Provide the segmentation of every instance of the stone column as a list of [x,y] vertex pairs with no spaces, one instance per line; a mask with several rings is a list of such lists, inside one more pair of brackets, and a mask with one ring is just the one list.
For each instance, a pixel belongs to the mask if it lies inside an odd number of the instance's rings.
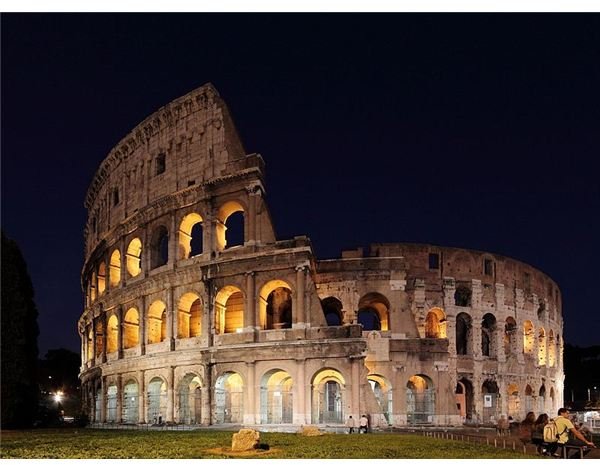
[[211,424],[211,417],[212,385],[212,370],[210,365],[206,365],[204,371],[205,374],[204,379],[204,384],[202,387],[202,394],[201,419],[201,423],[203,426],[207,426]]
[[167,397],[166,420],[168,422],[174,422],[174,396],[175,392],[174,379],[174,373],[175,367],[171,365],[168,369],[167,384]]
[[87,366],[87,354],[86,341],[87,337],[86,332],[84,327],[82,332],[80,328],[80,335],[81,341],[80,345],[81,355],[81,364],[80,371],[83,371]]
[[145,390],[145,374],[144,370],[140,370],[138,373],[139,386],[138,395],[138,423],[146,423],[146,398],[147,398]]
[[176,323],[176,313],[174,298],[174,291],[172,287],[168,287],[166,290],[167,301],[166,303],[167,307],[166,311],[167,323],[167,331],[166,338],[168,342],[170,352],[175,350],[175,336],[177,332],[175,325]]
[[471,346],[473,358],[482,359],[481,340],[482,342],[481,333],[481,320],[479,317],[478,311],[477,314],[472,316],[472,323]]
[[300,265],[296,267],[296,300],[295,305],[293,308],[293,325],[303,328],[307,326],[307,318],[305,306],[305,299],[306,265]]
[[139,304],[139,335],[140,355],[145,355],[146,349],[146,319],[147,311],[146,307],[147,301],[147,297],[143,296],[138,302],[142,301],[140,306]]
[[245,273],[246,275],[246,297],[244,313],[244,321],[245,331],[250,332],[254,332],[256,328],[256,308],[255,285],[255,271],[250,271]]
[[126,258],[127,244],[123,244],[122,241],[119,246],[120,258],[120,266],[119,275],[120,273],[119,287],[121,288],[125,287],[127,278],[128,278],[128,274],[126,266],[127,261]]
[[123,319],[124,319],[124,315],[123,306],[119,305],[116,310],[117,315],[119,323],[118,327],[117,342],[118,359],[123,359],[123,339],[124,327],[125,327]]
[[151,268],[150,245],[150,236],[146,225],[143,230],[142,239],[143,241],[141,255],[141,264],[142,268],[141,275],[145,278],[149,276],[149,272]]
[[257,391],[257,387],[255,377],[255,362],[246,362],[247,374],[247,386],[246,391],[247,397],[245,405],[247,406],[243,415],[243,419],[244,423],[252,425],[257,423],[256,412],[257,412],[256,405],[256,398],[255,394]]
[[456,357],[456,316],[447,314],[446,317],[446,328],[448,343],[448,352],[450,357]]
[[501,321],[496,321],[496,328],[493,335],[495,340],[494,339],[494,344],[496,353],[491,355],[496,357],[498,362],[501,363],[506,361],[506,357],[504,347],[504,343],[505,323]]
[[122,423],[123,400],[124,398],[123,392],[123,388],[122,375],[118,373],[117,378],[117,402],[116,423]]
[[[351,377],[352,381],[351,390],[351,407],[349,411],[353,418],[360,419],[360,363],[363,361],[364,357],[360,356],[358,357],[351,357]],[[343,413],[346,415],[347,411]]]
[[107,383],[106,376],[102,376],[101,379],[101,386],[100,407],[101,411],[100,412],[100,422],[105,424],[106,420],[106,411],[107,407],[106,403],[107,395]]
[[176,225],[176,216],[174,212],[170,216],[170,228],[169,232],[168,253],[168,267],[173,270],[176,266],[176,264],[178,259],[177,255],[178,247],[178,240],[179,238],[177,232],[178,229]]
[[93,315],[91,324],[92,328],[92,338],[91,342],[92,348],[91,347],[92,356],[90,365],[91,367],[95,366],[96,358],[96,319]]
[[255,190],[259,187],[250,185],[245,188],[248,194],[248,211],[246,216],[245,214],[246,222],[245,227],[247,228],[247,232],[245,240],[246,244],[254,244],[256,240],[256,236],[257,208],[256,209],[257,197]]
[[508,388],[507,384],[504,380],[498,381],[498,387],[499,391],[498,394],[499,398],[500,410],[499,415],[503,414],[508,418]]
[[107,359],[107,334],[108,330],[107,323],[106,313],[103,313],[100,318],[102,323],[101,323],[103,328],[102,339],[102,348],[101,359],[102,363],[106,363]]
[[[296,359],[297,373],[295,383],[294,382],[295,387],[293,423],[296,424],[309,424],[310,420],[308,413],[310,410],[310,406],[307,402],[306,392],[307,388],[305,380],[305,359]],[[309,402],[310,400],[310,396],[308,396]]]
[[211,280],[207,279],[203,281],[203,290],[202,295],[203,307],[202,324],[201,328],[203,336],[207,342],[207,346],[212,347],[214,322],[213,317],[213,309],[214,304],[211,300],[211,290],[210,292]]

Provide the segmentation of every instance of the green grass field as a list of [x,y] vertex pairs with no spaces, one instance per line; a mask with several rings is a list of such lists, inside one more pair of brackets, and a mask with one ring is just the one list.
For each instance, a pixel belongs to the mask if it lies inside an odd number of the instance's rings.
[[[75,458],[121,459],[125,458],[162,459],[227,458],[227,454],[209,450],[222,448],[225,452],[231,445],[232,431],[188,431],[182,432],[114,430],[56,429],[52,430],[18,431],[1,431],[0,458],[46,459]],[[269,445],[272,450],[254,455],[258,458],[274,458],[278,459],[295,458],[311,459],[322,458],[337,459],[370,458],[374,459],[429,458],[441,459],[448,458],[466,459],[471,458],[534,458],[511,450],[497,449],[483,445],[401,434],[376,434],[360,435],[330,434],[314,437],[307,437],[294,434],[278,433],[261,433],[261,442]]]

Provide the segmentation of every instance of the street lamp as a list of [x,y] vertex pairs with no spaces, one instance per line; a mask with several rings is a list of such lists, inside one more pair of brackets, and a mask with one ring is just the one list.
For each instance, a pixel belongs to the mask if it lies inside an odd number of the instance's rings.
[[61,391],[57,391],[54,395],[54,400],[58,403],[60,403],[62,400],[63,396],[63,392]]

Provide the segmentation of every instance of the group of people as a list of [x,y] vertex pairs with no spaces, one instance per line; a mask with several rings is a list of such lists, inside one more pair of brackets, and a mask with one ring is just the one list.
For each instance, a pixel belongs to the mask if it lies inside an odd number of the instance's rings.
[[[362,415],[359,420],[359,424],[358,433],[367,433],[368,431],[369,422],[366,415]],[[346,422],[346,426],[348,427],[348,433],[351,434],[355,432],[356,424],[355,419],[350,415]]]
[[[596,447],[590,437],[586,437],[584,433],[571,421],[568,409],[561,407],[558,411],[558,415],[555,419],[551,420],[549,416],[544,413],[539,415],[536,420],[534,412],[529,412],[526,417],[519,425],[519,438],[524,444],[531,443],[537,446],[538,453],[545,455],[557,455],[557,448],[562,445],[582,447],[584,455],[588,453],[590,449]],[[556,442],[548,442],[544,437],[544,428],[553,420],[556,429]]]

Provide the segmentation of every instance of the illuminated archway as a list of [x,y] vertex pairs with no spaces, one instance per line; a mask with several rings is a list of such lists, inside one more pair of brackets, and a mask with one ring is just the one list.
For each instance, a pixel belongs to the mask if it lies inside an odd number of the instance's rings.
[[95,271],[93,271],[91,276],[91,280],[89,286],[91,303],[95,301],[97,297],[97,286],[96,288],[97,282],[97,276]]
[[393,410],[392,387],[389,381],[383,376],[376,374],[370,374],[368,377],[368,381],[379,406],[381,412],[387,425],[392,425],[392,417],[391,417]]
[[117,418],[117,397],[118,393],[117,386],[113,384],[107,388],[106,411],[106,421],[110,423],[116,422]]
[[345,400],[346,383],[344,378],[340,372],[334,369],[325,368],[321,370],[313,376],[312,387],[312,423],[329,423],[340,424],[344,422]]
[[215,329],[218,334],[222,334],[242,331],[244,322],[244,297],[241,291],[236,286],[226,286],[218,292],[215,301]]
[[533,325],[530,320],[526,320],[523,327],[524,335],[524,353],[529,355],[533,354],[535,341],[535,334]]
[[215,403],[216,407],[215,418],[217,424],[230,423],[241,423],[243,420],[243,401],[244,383],[242,378],[237,372],[228,372],[218,378],[215,385]]
[[101,296],[104,292],[106,288],[106,266],[104,262],[105,261],[103,261],[99,263],[98,268],[98,296]]
[[119,324],[117,316],[116,317],[114,314],[109,317],[107,324],[107,353],[112,353],[118,351],[118,328]]
[[112,289],[119,285],[121,277],[121,256],[120,251],[117,249],[112,252],[110,259],[109,268],[109,285]]
[[128,272],[131,277],[135,277],[139,275],[141,271],[141,264],[142,244],[140,238],[135,238],[130,241],[127,249],[126,256],[126,267]]
[[167,398],[167,384],[161,377],[155,377],[149,382],[148,386],[147,395],[148,421],[154,424],[160,424],[166,420]]
[[126,349],[134,347],[139,344],[139,314],[136,308],[132,308],[128,309],[126,313],[124,318],[123,339],[123,347]]
[[525,388],[525,412],[530,413],[528,412],[533,412],[534,408],[533,401],[533,390],[532,388],[528,383]]
[[162,301],[158,300],[152,303],[148,309],[147,326],[148,335],[147,340],[148,344],[158,343],[164,341],[166,338],[166,306]]
[[427,313],[425,323],[425,338],[446,338],[446,316],[444,312],[441,308],[433,308]]
[[261,380],[260,389],[260,415],[262,424],[288,424],[293,422],[293,392],[292,394],[293,381],[290,375],[286,371],[278,369],[273,369],[264,374]]
[[184,217],[180,225],[179,232],[179,259],[185,259],[202,254],[203,252],[203,217],[197,213],[190,213]]
[[429,377],[422,375],[414,375],[410,377],[406,387],[406,403],[407,421],[411,424],[417,424],[432,423],[435,412],[435,392],[432,381]]
[[548,365],[549,367],[553,367],[555,366],[556,356],[556,346],[554,334],[553,330],[549,330],[548,341]]
[[188,424],[201,424],[202,390],[202,383],[198,375],[191,373],[185,375],[180,384],[179,390],[178,415],[179,423]]
[[123,391],[123,397],[122,420],[124,423],[133,424],[138,423],[139,405],[138,383],[134,380],[128,380],[124,386]]
[[546,343],[545,332],[544,328],[540,328],[538,335],[538,366],[546,366]]
[[292,324],[292,293],[290,285],[286,282],[282,280],[272,280],[265,284],[261,289],[259,303],[259,321],[262,329],[274,329],[291,328]]
[[[220,207],[217,215],[218,221],[216,231],[217,247],[219,251],[236,245],[243,245],[245,233],[243,219],[244,221],[244,209],[241,204],[235,201],[229,201]],[[236,224],[236,228],[227,232],[228,228],[228,223],[231,217],[239,211],[242,215],[242,224]],[[239,237],[236,241],[230,240],[232,235]],[[241,235],[241,244],[239,239]],[[237,230],[241,227],[241,231]]]
[[195,293],[186,293],[180,299],[178,307],[178,338],[182,338],[197,337],[201,335],[202,306],[200,298]]
[[520,403],[519,390],[517,384],[510,384],[507,389],[508,401],[508,415],[514,418],[518,418],[520,415]]
[[364,295],[360,300],[358,304],[358,323],[363,326],[363,331],[378,330],[385,331],[389,330],[389,312],[391,307],[388,299],[382,294],[375,292],[371,292]]

